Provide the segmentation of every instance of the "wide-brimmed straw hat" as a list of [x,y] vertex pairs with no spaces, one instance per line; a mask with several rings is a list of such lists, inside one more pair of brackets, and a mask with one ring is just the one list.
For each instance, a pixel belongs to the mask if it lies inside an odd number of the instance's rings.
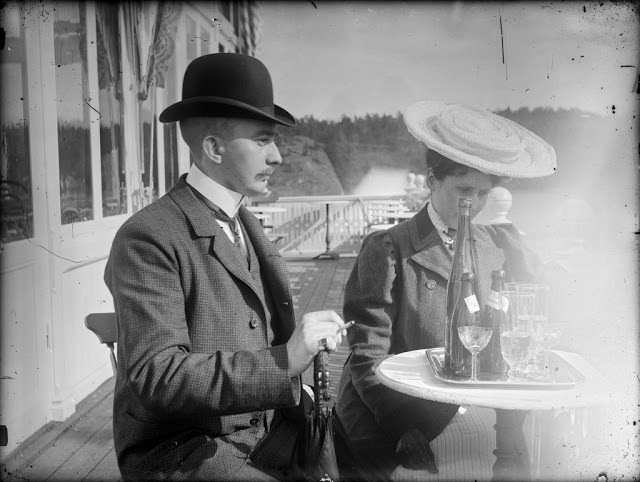
[[182,92],[182,100],[167,107],[160,115],[159,120],[163,122],[179,121],[191,117],[245,117],[274,122],[288,126],[295,125],[295,119],[290,113],[274,103],[271,77],[266,67],[257,59],[248,55],[233,53],[216,53],[198,57],[190,63],[185,71]]
[[458,104],[449,104],[441,102],[423,101],[410,106],[404,113],[404,121],[410,133],[429,148],[453,161],[473,168],[485,173],[500,176],[518,178],[530,178],[546,176],[556,172],[556,153],[552,146],[527,129],[516,123],[489,111]]

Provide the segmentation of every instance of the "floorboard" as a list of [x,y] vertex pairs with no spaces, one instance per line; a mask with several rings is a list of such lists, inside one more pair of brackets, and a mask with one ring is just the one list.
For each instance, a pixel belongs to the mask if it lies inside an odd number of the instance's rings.
[[102,459],[87,475],[83,480],[89,482],[112,482],[121,480],[117,467],[117,461],[112,439],[109,444],[110,448],[107,454]]
[[45,450],[29,463],[27,467],[20,471],[20,476],[30,480],[46,480],[69,461],[75,453],[79,451],[105,424],[110,425],[112,417],[113,394],[105,398],[92,410],[88,412],[73,425],[66,430]]
[[62,465],[52,474],[49,480],[59,481],[80,480],[84,479],[108,453],[113,445],[113,434],[111,416],[105,422],[93,436],[89,439]]
[[[113,444],[112,427],[112,411],[114,382],[113,377],[78,404],[74,415],[64,422],[51,422],[31,437],[3,464],[0,479],[10,481],[41,480],[64,481],[76,480],[97,481],[121,481]],[[295,314],[299,320],[305,312],[332,309],[341,315],[344,285],[354,262],[354,258],[341,258],[337,260],[288,260]],[[345,341],[330,357],[329,368],[331,380],[330,391],[334,401],[341,369],[349,350]],[[312,376],[310,371],[303,376],[305,383],[312,384]]]

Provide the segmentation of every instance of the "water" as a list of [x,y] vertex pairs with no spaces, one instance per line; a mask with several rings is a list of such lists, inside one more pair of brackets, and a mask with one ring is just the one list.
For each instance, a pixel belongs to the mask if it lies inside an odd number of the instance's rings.
[[491,328],[480,326],[459,326],[458,331],[459,337],[464,346],[472,353],[478,353],[486,347],[492,335],[493,329]]

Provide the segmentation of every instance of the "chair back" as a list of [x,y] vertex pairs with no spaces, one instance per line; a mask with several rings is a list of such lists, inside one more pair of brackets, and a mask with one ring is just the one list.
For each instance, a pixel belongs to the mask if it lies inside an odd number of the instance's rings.
[[114,345],[117,340],[117,319],[115,313],[111,312],[107,313],[90,313],[85,318],[85,326],[94,333],[96,334],[100,342],[105,344],[109,348],[111,361],[114,374],[117,372],[117,362],[114,349]]

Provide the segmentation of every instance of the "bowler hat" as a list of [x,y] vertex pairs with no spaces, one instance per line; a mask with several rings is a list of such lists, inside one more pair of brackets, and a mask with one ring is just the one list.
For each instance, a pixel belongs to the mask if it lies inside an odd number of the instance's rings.
[[233,53],[216,53],[202,56],[195,59],[190,63],[185,71],[182,92],[182,100],[167,107],[160,115],[159,120],[163,122],[179,121],[191,117],[246,117],[275,122],[284,125],[291,126],[295,124],[295,120],[289,112],[274,104],[272,84],[268,69],[257,59],[248,55]]

